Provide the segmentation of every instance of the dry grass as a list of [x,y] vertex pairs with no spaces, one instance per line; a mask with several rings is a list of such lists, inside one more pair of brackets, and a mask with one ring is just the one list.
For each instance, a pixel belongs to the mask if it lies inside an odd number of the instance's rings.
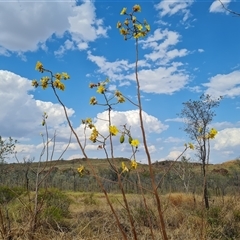
[[[199,196],[194,196],[190,194],[176,193],[166,195],[162,196],[162,201],[167,231],[169,239],[174,240],[184,240],[188,239],[195,240],[201,239],[214,240],[240,239],[240,196],[228,196],[223,199],[215,197],[208,212],[202,206],[202,198]],[[87,193],[67,192],[72,201],[70,208],[71,213],[69,217],[54,227],[46,223],[40,226],[34,236],[34,239],[45,240],[43,239],[88,240],[122,239],[112,214],[107,204],[103,194],[97,193]],[[138,239],[143,240],[151,239],[148,217],[149,213],[154,234],[156,240],[161,238],[161,234],[158,223],[157,212],[155,208],[155,202],[151,195],[146,196],[149,209],[148,215],[140,195],[132,194],[128,194],[127,196],[133,215],[138,235]],[[19,203],[14,204],[11,212],[15,212],[15,218],[12,218],[12,239],[29,239],[29,233],[24,230],[27,223],[25,220],[30,221],[26,217],[24,220],[24,213],[19,208]],[[124,208],[122,199],[120,194],[110,194],[110,198],[119,216],[122,225],[130,240],[132,239],[130,225]]]

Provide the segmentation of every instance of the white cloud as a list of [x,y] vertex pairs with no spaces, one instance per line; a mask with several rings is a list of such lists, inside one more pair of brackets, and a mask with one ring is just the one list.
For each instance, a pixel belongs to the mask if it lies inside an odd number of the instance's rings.
[[225,122],[216,122],[212,124],[211,123],[211,127],[212,127],[218,130],[218,131],[222,130],[226,128],[230,128],[240,126],[240,122],[235,123],[234,125],[234,123],[223,121]]
[[[6,55],[8,50],[14,52],[18,52],[35,51],[40,48],[43,48],[47,40],[51,38],[54,35],[60,38],[66,33],[70,34],[70,39],[81,50],[87,48],[89,42],[94,41],[99,37],[106,37],[108,28],[103,26],[103,20],[96,17],[95,8],[94,4],[90,1],[86,1],[77,7],[75,1],[61,2],[33,1],[31,2],[19,1],[17,2],[0,2],[0,22],[2,23],[0,26],[0,54]],[[69,46],[70,41],[65,43],[55,54],[59,54],[74,47]]]
[[220,97],[220,96],[233,98],[239,96],[240,94],[240,71],[235,71],[228,74],[219,74],[211,78],[210,77],[209,83],[207,83],[201,84],[206,87],[207,87],[206,93],[209,94],[214,97]]
[[178,118],[166,119],[165,122],[179,122],[184,123],[185,122],[184,118],[182,118],[176,117]]
[[0,55],[2,55],[8,57],[10,56],[10,53],[4,48],[0,46]]
[[177,143],[185,141],[183,140],[185,139],[181,139],[176,137],[169,137],[165,139],[164,142],[167,143]]
[[167,15],[171,16],[176,14],[179,13],[184,15],[183,20],[184,21],[185,21],[189,18],[190,14],[190,12],[188,8],[192,5],[193,1],[194,0],[189,0],[181,1],[175,0],[171,1],[167,0],[162,0],[164,1],[161,1],[157,4],[155,6],[156,9],[160,11],[160,17],[163,17]]
[[[219,0],[215,0],[211,5],[209,9],[209,12],[217,13],[218,12],[223,12],[228,13],[223,7],[220,1]],[[229,4],[232,1],[230,0],[221,0],[225,7],[227,8]]]
[[198,53],[199,51],[200,53],[204,52],[204,49],[198,49]]
[[90,1],[85,1],[84,3],[79,6],[73,8],[74,16],[71,16],[68,18],[70,26],[69,31],[71,35],[73,40],[78,46],[80,50],[82,50],[87,49],[88,45],[87,43],[90,42],[94,41],[99,37],[107,37],[107,31],[110,27],[104,27],[102,19],[97,19],[95,11],[96,11],[94,4]]
[[[158,64],[165,64],[177,57],[181,57],[185,56],[189,54],[189,51],[186,49],[171,49],[169,48],[175,45],[180,41],[180,37],[181,37],[177,32],[171,31],[167,29],[161,31],[160,29],[156,29],[153,34],[153,35],[149,36],[146,40],[142,40],[138,42],[142,44],[142,49],[151,49],[152,51],[151,53],[147,54],[144,55],[147,60],[156,61],[158,60]],[[158,42],[161,41],[160,43]]]
[[[139,118],[139,114],[138,110],[131,110],[127,111],[121,112],[116,111],[112,111],[111,113],[112,121],[112,125],[116,125],[119,128],[125,124],[127,124],[127,127],[131,127],[131,132],[137,137],[141,137],[140,126]],[[168,128],[168,125],[165,125],[160,122],[156,117],[149,115],[145,112],[143,112],[143,118],[146,134],[153,133],[160,133]],[[106,111],[98,114],[97,113],[96,122],[95,124],[98,130],[106,135],[108,132],[108,122],[102,120],[107,120],[108,118],[108,112]]]
[[[161,67],[145,70],[140,70],[139,73],[139,79],[141,87],[141,90],[148,93],[170,94],[171,94],[182,89],[188,82],[189,80],[189,75],[187,74],[182,70],[182,71],[177,68],[182,65],[180,64],[182,63],[173,63],[172,66],[168,67]],[[130,75],[126,75],[125,77],[130,80],[135,81],[135,76],[136,75],[132,74]]]
[[240,132],[240,128],[227,128],[220,131],[219,131],[213,143],[214,149],[217,150],[227,150],[229,151],[233,149],[234,148],[236,148],[236,152],[235,150],[236,153],[238,148],[239,150],[240,142],[240,137],[239,139]]
[[175,150],[173,151],[172,151],[166,156],[165,160],[175,160],[183,153],[181,151]]
[[[0,105],[0,116],[1,136],[10,136],[20,138],[27,138],[34,135],[39,137],[39,132],[44,130],[41,128],[42,115],[45,110],[49,116],[48,121],[53,127],[63,123],[65,120],[64,113],[61,106],[58,104],[54,104],[50,102],[44,102],[34,99],[32,95],[28,92],[34,89],[31,85],[31,81],[27,79],[8,71],[0,70],[0,99],[4,99]],[[69,116],[72,116],[74,112],[72,109],[68,109]]]

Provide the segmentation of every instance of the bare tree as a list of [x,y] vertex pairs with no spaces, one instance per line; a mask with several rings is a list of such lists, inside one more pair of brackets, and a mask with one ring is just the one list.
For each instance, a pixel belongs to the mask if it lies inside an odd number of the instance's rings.
[[217,99],[213,99],[208,95],[200,95],[200,100],[194,101],[190,100],[183,103],[184,107],[179,115],[185,119],[185,125],[184,130],[190,138],[192,140],[196,142],[196,149],[198,158],[202,164],[203,182],[203,196],[206,208],[208,209],[209,205],[207,185],[207,166],[209,162],[210,148],[210,143],[209,139],[214,138],[217,133],[215,129],[209,130],[209,126],[212,121],[214,116],[216,115],[213,109],[219,106],[219,104],[221,97]]
[[174,170],[177,174],[178,176],[181,180],[183,184],[185,191],[188,193],[191,180],[193,177],[193,166],[191,162],[190,163],[190,158],[187,158],[184,156],[183,155],[179,163],[180,164],[175,165]]

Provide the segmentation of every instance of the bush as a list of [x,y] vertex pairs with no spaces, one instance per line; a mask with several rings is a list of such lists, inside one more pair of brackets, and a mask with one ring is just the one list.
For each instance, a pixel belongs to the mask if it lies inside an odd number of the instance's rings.
[[44,203],[43,204],[43,217],[49,222],[58,222],[63,220],[64,218],[69,216],[69,207],[71,202],[68,196],[59,190],[57,189],[47,189],[49,190],[44,190],[40,191],[39,198],[40,202]]
[[21,188],[10,188],[6,186],[1,186],[0,189],[0,204],[6,204],[10,202],[11,201],[16,198],[24,192],[25,191]]

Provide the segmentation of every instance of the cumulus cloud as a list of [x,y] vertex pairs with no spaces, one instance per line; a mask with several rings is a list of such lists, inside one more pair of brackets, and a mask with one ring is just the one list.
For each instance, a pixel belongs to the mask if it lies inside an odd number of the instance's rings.
[[172,31],[167,30],[169,29],[160,30],[162,29],[156,29],[153,34],[153,35],[149,36],[146,40],[141,40],[140,43],[142,44],[142,48],[145,49],[151,49],[152,51],[151,53],[145,54],[145,58],[148,60],[154,61],[158,61],[158,64],[165,64],[174,59],[178,57],[182,57],[188,55],[189,51],[186,49],[169,49],[174,46],[180,41],[180,37],[179,33]]
[[0,54],[7,55],[8,51],[17,52],[35,51],[45,45],[46,41],[54,35],[60,38],[65,34],[70,35],[70,42],[66,42],[54,53],[59,54],[69,49],[78,48],[82,50],[87,48],[89,42],[96,40],[99,37],[106,37],[108,28],[103,25],[103,20],[97,18],[94,4],[90,1],[86,1],[76,7],[75,1],[54,2],[42,1],[19,1],[17,2],[0,2],[0,23],[1,21],[0,30],[1,34],[0,39]]
[[232,98],[236,97],[240,95],[240,71],[235,71],[228,74],[218,74],[215,76],[210,78],[209,82],[202,85],[205,87],[207,87],[206,93],[209,94],[214,97],[220,97],[220,96]]
[[[172,31],[158,29],[145,40],[140,40],[139,42],[144,50],[150,52],[144,55],[144,59],[140,59],[138,63],[139,69],[139,78],[142,91],[149,93],[160,93],[171,94],[182,89],[188,82],[190,77],[184,69],[184,64],[180,62],[173,62],[174,59],[186,56],[190,52],[186,49],[181,49],[173,48],[180,40],[181,36],[176,32]],[[93,55],[89,50],[88,53],[88,59],[93,62],[99,67],[98,72],[105,75],[109,76],[112,81],[120,80],[120,86],[122,86],[122,81],[130,80],[135,81],[135,73],[134,75],[135,62],[131,63],[127,60],[117,60],[113,62],[109,62],[105,57]]]
[[[139,114],[138,110],[128,110],[130,111],[125,111],[121,112],[117,111],[112,111],[111,113],[112,125],[115,125],[119,127],[119,128],[124,125],[127,124],[128,127],[131,127],[131,131],[135,137],[141,137],[140,127]],[[159,121],[156,117],[150,115],[143,111],[143,118],[145,130],[147,134],[152,133],[160,133],[168,128],[168,125],[165,125]],[[101,113],[97,114],[96,118],[96,122],[95,124],[97,128],[101,132],[105,134],[109,133],[108,132],[108,122],[106,121],[108,118],[108,112],[106,111]]]
[[[65,121],[64,112],[59,104],[54,104],[50,102],[44,102],[34,99],[33,96],[29,92],[33,90],[33,88],[31,85],[31,81],[26,78],[22,77],[11,72],[7,71],[0,70],[0,98],[5,100],[0,104],[0,114],[1,136],[11,136],[19,138],[28,138],[28,136],[36,134],[39,135],[39,132],[42,131],[41,124],[42,116],[43,112],[47,112],[49,116],[48,121],[53,127],[62,123]],[[74,112],[72,109],[67,109],[69,116],[72,116]]]
[[[224,12],[228,13],[223,7],[220,1],[219,0],[215,0],[211,5],[209,9],[209,12],[216,13],[220,12]],[[229,4],[232,1],[230,0],[222,0],[222,2],[226,8],[227,8]]]
[[[145,70],[140,70],[139,73],[139,79],[141,86],[141,90],[148,93],[170,94],[172,94],[175,92],[180,90],[188,83],[189,79],[189,75],[184,72],[183,70],[179,70],[178,67],[182,65],[181,63],[174,63],[169,67],[161,67]],[[135,80],[135,76],[136,75],[132,74],[131,75],[127,75],[124,77],[133,81]]]
[[239,139],[240,132],[240,128],[226,128],[222,130],[218,132],[218,133],[215,140],[214,141],[214,145],[213,145],[215,150],[230,150],[233,148],[239,148],[240,144],[240,137]]

